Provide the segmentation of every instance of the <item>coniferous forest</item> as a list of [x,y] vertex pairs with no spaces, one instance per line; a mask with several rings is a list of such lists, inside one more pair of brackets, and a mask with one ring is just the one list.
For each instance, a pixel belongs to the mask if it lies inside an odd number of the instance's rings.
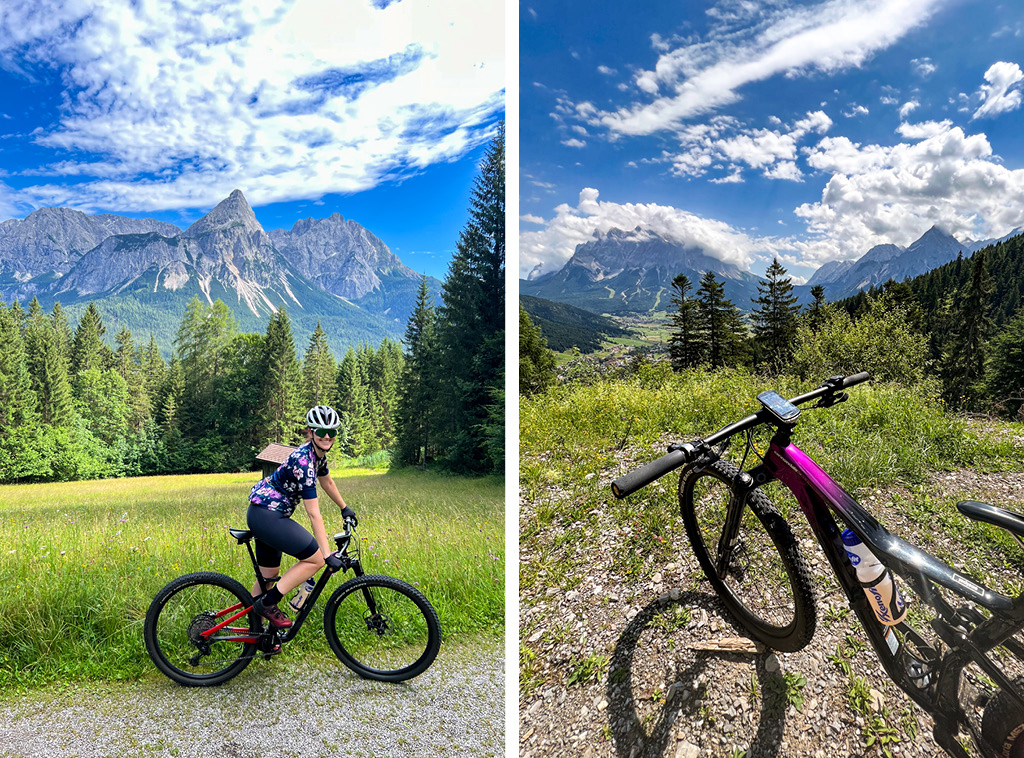
[[[812,303],[800,306],[791,278],[777,259],[767,269],[747,314],[724,296],[722,282],[710,271],[695,283],[682,273],[674,279],[669,317],[668,363],[674,370],[748,367],[765,374],[788,374],[815,379],[829,375],[868,370],[878,379],[908,385],[927,385],[946,407],[956,411],[987,413],[1010,419],[1024,419],[1024,309],[1020,293],[1024,275],[1024,235],[1019,235],[903,282],[890,281],[842,301],[826,303],[822,286],[811,287]],[[554,362],[544,360],[544,346],[529,317],[521,314],[520,355],[520,383],[525,395],[539,391],[555,382]],[[623,370],[631,373],[651,357],[641,349]]]
[[158,345],[152,336],[133,334],[125,328],[110,336],[98,309],[90,303],[77,324],[71,324],[59,303],[47,314],[35,299],[27,305],[0,303],[0,466],[0,482],[70,480],[108,477],[253,469],[256,455],[268,443],[299,444],[306,409],[317,403],[335,406],[344,421],[335,447],[348,457],[389,455],[393,465],[426,465],[468,475],[500,472],[504,464],[504,125],[486,153],[472,193],[469,219],[458,240],[438,303],[432,302],[425,277],[402,343],[386,339],[380,345],[350,345],[343,356],[333,355],[319,323],[311,335],[296,335],[285,307],[272,314],[263,333],[240,333],[233,313],[220,299],[209,304],[193,297],[182,316],[173,345]]

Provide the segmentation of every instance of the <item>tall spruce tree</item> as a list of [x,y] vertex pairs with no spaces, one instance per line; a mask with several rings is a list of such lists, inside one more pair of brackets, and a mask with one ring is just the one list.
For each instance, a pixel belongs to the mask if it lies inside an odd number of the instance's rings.
[[310,338],[303,360],[304,394],[304,404],[310,407],[320,404],[334,406],[337,402],[337,366],[333,355],[327,343],[326,335],[318,318],[315,329]]
[[807,325],[812,333],[816,333],[821,327],[824,321],[824,315],[825,297],[824,286],[819,284],[811,287],[810,291],[813,301],[804,315]]
[[442,289],[442,303],[438,318],[439,373],[444,379],[437,396],[438,439],[443,450],[442,463],[454,471],[487,472],[494,470],[493,446],[487,439],[498,435],[503,439],[503,423],[487,411],[501,385],[504,368],[505,167],[504,158],[504,128],[502,124],[485,157],[471,197],[470,219],[461,234]]
[[688,294],[692,287],[688,277],[680,273],[672,281],[674,293],[671,302],[677,307],[671,316],[672,329],[669,348],[672,369],[678,371],[695,366],[699,363],[701,352],[698,337],[697,304]]
[[265,339],[265,362],[266,369],[262,408],[264,416],[266,433],[269,440],[286,444],[298,442],[297,430],[303,417],[301,379],[301,369],[296,353],[290,320],[284,306],[270,317]]
[[38,473],[39,467],[33,437],[40,419],[37,399],[33,390],[24,343],[19,326],[13,312],[0,303],[0,344],[3,348],[0,352],[0,482],[10,482]]
[[95,304],[91,300],[80,319],[76,330],[71,348],[71,354],[70,373],[73,378],[81,371],[93,368],[105,369],[109,362],[110,352],[103,340],[106,330],[100,313]]
[[786,276],[786,270],[775,257],[766,271],[766,278],[758,283],[758,297],[752,300],[755,306],[751,313],[754,335],[755,365],[778,371],[788,363],[794,351],[798,324],[799,306],[793,290],[792,279]]
[[718,281],[713,272],[708,270],[702,278],[696,295],[697,305],[698,336],[703,347],[701,358],[715,367],[739,365],[746,362],[748,351],[746,330],[737,308],[724,294],[724,282]]
[[77,422],[67,364],[60,348],[58,336],[52,321],[44,315],[37,299],[33,297],[26,321],[24,339],[28,366],[43,422],[52,426],[74,426]]
[[407,324],[403,340],[405,344],[405,362],[400,384],[398,406],[396,414],[398,427],[396,457],[399,463],[410,465],[421,465],[434,458],[434,399],[438,392],[436,316],[426,279],[424,275],[420,282],[415,306]]
[[1004,329],[990,344],[990,366],[986,381],[987,394],[1002,414],[1018,420],[1024,420],[1024,340],[1024,308],[1021,308]]

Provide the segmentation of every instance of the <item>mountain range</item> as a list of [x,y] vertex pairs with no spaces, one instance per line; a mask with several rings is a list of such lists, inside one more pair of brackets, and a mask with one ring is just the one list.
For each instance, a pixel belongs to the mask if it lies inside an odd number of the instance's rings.
[[[612,314],[631,313],[643,314],[671,310],[672,280],[679,274],[687,275],[695,292],[704,273],[710,270],[724,283],[725,295],[742,311],[750,312],[760,278],[734,265],[714,258],[698,247],[681,243],[637,227],[630,231],[614,229],[577,246],[572,257],[560,270],[519,282],[521,294],[569,304],[596,313]],[[829,301],[845,298],[892,279],[899,281],[922,274],[956,259],[958,255],[969,256],[978,250],[1021,233],[1020,228],[999,239],[961,242],[938,226],[934,226],[906,248],[893,244],[876,245],[856,260],[826,263],[813,274],[806,284],[794,287],[794,292],[803,304],[812,302],[811,287],[821,284]]]
[[[380,239],[357,223],[335,214],[326,219],[301,219],[289,230],[264,231],[240,189],[235,191],[184,231],[174,225],[151,219],[134,219],[111,215],[89,215],[67,208],[42,208],[22,219],[0,222],[0,300],[26,302],[36,296],[46,310],[59,300],[72,319],[91,300],[104,316],[108,339],[125,325],[141,340],[151,332],[167,354],[186,304],[195,295],[210,303],[219,298],[231,308],[243,331],[263,331],[270,314],[283,306],[287,309],[300,352],[319,319],[336,354],[352,343],[400,337],[414,305],[421,276],[403,264]],[[436,294],[441,287],[437,279],[428,278],[428,287]]]
[[689,277],[695,291],[703,274],[710,269],[724,283],[725,295],[741,308],[756,296],[758,277],[733,265],[708,255],[700,247],[688,246],[638,227],[629,231],[614,229],[578,246],[569,260],[560,270],[528,280],[520,280],[520,294],[566,303],[596,313],[621,314],[672,310],[672,280],[681,273]]

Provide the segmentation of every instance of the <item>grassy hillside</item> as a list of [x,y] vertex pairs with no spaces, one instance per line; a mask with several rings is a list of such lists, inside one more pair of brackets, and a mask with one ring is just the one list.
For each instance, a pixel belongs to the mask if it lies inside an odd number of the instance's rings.
[[628,337],[631,331],[623,328],[611,318],[580,309],[570,305],[527,295],[520,295],[520,302],[535,325],[540,327],[550,349],[556,352],[565,352],[575,347],[584,353],[590,353],[598,350],[605,339]]
[[[249,585],[253,578],[247,552],[228,535],[228,527],[243,527],[253,474],[216,474],[0,487],[0,578],[7,600],[0,605],[0,630],[7,641],[0,650],[0,687],[7,689],[84,679],[122,680],[157,674],[144,649],[141,633],[146,611],[157,590],[179,575],[196,571],[218,571]],[[381,474],[360,469],[334,472],[340,492],[359,514],[363,564],[368,573],[387,573],[419,586],[437,609],[448,641],[501,633],[504,627],[504,494],[501,479],[461,479],[409,471]],[[303,655],[327,665],[336,664],[323,636],[322,609],[326,594],[285,655]],[[325,497],[322,507],[329,535],[342,526],[337,508]],[[352,574],[333,580],[328,593]],[[301,508],[294,518],[309,527]]]

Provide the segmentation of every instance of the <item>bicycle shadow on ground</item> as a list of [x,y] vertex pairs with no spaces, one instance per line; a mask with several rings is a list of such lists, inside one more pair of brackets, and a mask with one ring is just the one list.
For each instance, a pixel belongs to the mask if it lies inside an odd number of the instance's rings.
[[[751,666],[758,683],[760,712],[757,717],[757,732],[750,740],[746,753],[748,758],[776,758],[780,755],[787,703],[778,694],[786,689],[781,671],[767,672],[765,665],[768,653],[755,654],[679,649],[664,664],[665,678],[670,688],[655,714],[640,715],[633,685],[633,670],[639,642],[645,631],[657,625],[662,616],[676,607],[700,607],[718,612],[716,595],[696,592],[681,592],[678,599],[665,602],[656,599],[642,609],[627,626],[618,640],[608,667],[608,678],[606,683],[607,717],[617,755],[626,758],[661,758],[670,744],[675,744],[677,733],[688,725],[712,715],[724,723],[722,711],[715,702],[704,698],[706,687],[700,681],[710,664],[720,660],[744,662]],[[740,724],[734,732],[737,742],[747,742],[746,733],[750,727]],[[702,708],[710,709],[710,714],[702,713]],[[726,615],[729,624],[735,623]],[[690,740],[696,744],[698,737]]]

